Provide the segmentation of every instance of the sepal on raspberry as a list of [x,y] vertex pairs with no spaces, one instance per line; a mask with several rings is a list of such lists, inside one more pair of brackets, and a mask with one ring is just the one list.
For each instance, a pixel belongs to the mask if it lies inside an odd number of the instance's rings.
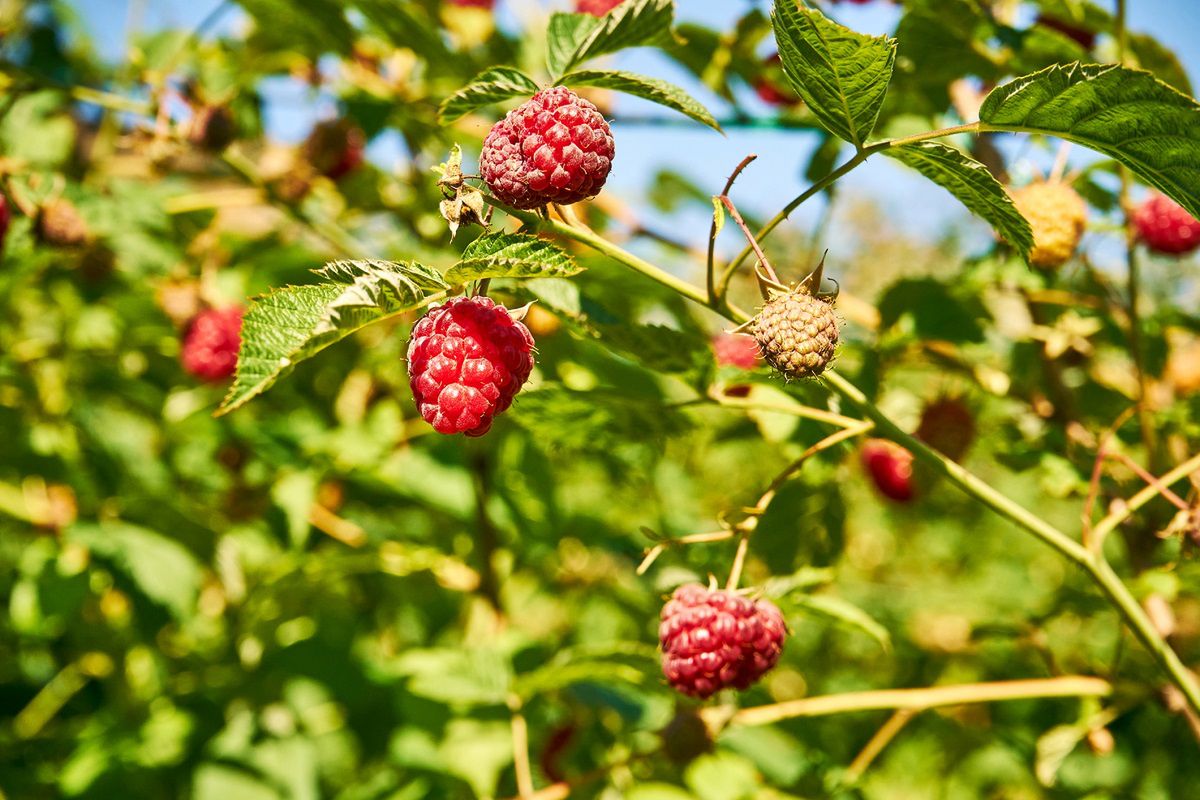
[[481,436],[489,430],[495,416],[506,410],[529,376],[534,364],[534,339],[519,317],[524,310],[511,312],[486,296],[455,298],[431,309],[413,328],[408,347],[408,374],[415,401],[422,417],[440,433]]

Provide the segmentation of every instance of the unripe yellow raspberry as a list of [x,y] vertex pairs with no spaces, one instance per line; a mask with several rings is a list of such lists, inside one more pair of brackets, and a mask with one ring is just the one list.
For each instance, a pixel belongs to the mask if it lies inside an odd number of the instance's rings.
[[1086,228],[1087,216],[1087,206],[1081,197],[1069,186],[1060,182],[1037,181],[1019,189],[1010,189],[1009,192],[1017,208],[1029,222],[1033,232],[1034,244],[1029,256],[1030,263],[1042,269],[1056,269],[1066,263],[1073,255]]

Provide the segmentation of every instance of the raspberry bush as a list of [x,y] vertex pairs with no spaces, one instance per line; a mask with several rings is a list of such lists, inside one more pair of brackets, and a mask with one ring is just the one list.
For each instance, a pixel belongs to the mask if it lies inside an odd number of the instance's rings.
[[0,122],[0,588],[0,798],[633,798],[863,797],[1184,798],[1195,794],[1200,653],[1197,489],[1200,326],[1192,297],[1200,216],[1200,105],[1191,97],[1194,54],[1169,52],[1187,19],[1131,27],[1125,2],[607,2],[243,0],[207,8],[155,8],[125,30],[88,2],[43,3],[4,12]]

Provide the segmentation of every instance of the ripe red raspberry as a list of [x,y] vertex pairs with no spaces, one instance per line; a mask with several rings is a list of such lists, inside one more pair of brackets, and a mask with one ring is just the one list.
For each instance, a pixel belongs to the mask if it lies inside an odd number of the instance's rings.
[[754,88],[758,96],[765,102],[774,106],[787,106],[794,105],[800,100],[787,84],[782,72],[780,55],[776,53],[765,59],[763,63],[762,72],[754,83]]
[[915,497],[915,487],[913,477],[913,455],[905,448],[888,440],[873,439],[864,443],[861,452],[862,463],[881,494],[897,502],[906,503]]
[[614,152],[614,141],[608,124],[594,105],[565,87],[557,86],[540,91],[493,126],[485,139],[480,159],[481,174],[491,192],[503,203],[521,209],[540,207],[548,203],[571,204],[595,195],[601,190],[609,173]]
[[513,318],[509,310],[486,297],[457,297],[443,305],[434,307],[414,326],[408,348],[408,373],[415,400],[422,417],[440,433],[480,436],[489,431],[494,417],[506,410],[529,376],[534,364],[532,336],[523,323]]
[[575,11],[578,13],[583,13],[592,15],[596,17],[603,17],[610,11],[620,5],[623,0],[576,0],[575,5]]
[[719,366],[728,366],[748,370],[754,369],[761,361],[761,356],[758,344],[752,336],[741,334],[723,332],[712,338],[712,345],[716,361]]
[[705,698],[724,688],[746,689],[778,662],[786,636],[786,625],[779,609],[767,599],[753,600],[727,591],[711,590],[697,584],[688,584],[678,588],[662,609],[659,633],[663,654],[662,663],[664,674],[671,685],[684,694]]
[[200,312],[189,323],[184,334],[181,357],[183,367],[190,374],[205,381],[218,382],[228,378],[235,374],[240,343],[243,310],[237,306],[220,309],[208,309]]
[[1139,237],[1154,252],[1174,255],[1188,253],[1200,246],[1200,222],[1191,216],[1182,206],[1164,195],[1156,193],[1142,203],[1134,213],[1133,221]]

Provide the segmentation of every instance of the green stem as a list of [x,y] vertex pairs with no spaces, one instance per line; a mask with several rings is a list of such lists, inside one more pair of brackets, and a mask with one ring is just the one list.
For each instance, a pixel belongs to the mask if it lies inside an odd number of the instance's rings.
[[[822,381],[873,422],[881,435],[909,449],[915,457],[931,467],[964,492],[1033,535],[1082,568],[1112,602],[1136,636],[1186,699],[1193,710],[1200,714],[1200,688],[1187,668],[1160,635],[1133,595],[1099,553],[1092,552],[1060,530],[999,492],[985,481],[904,431],[873,404],[860,389],[839,374],[831,372],[824,375]],[[622,264],[670,288],[699,305],[712,308],[704,291],[605,240],[587,227],[544,219],[535,213],[505,208],[508,213],[534,227],[551,231],[586,245]],[[731,321],[741,323],[750,319],[746,313],[735,308],[715,309]],[[909,141],[937,138],[945,132],[932,133]],[[851,160],[840,172],[847,172]],[[856,158],[872,151],[870,147]]]
[[1036,515],[1020,506],[994,488],[990,484],[926,445],[900,428],[869,401],[862,391],[836,372],[828,372],[820,379],[829,387],[848,401],[876,424],[876,430],[885,437],[905,447],[923,462],[959,486],[963,491],[1003,516],[1007,517],[1074,562],[1082,564],[1090,561],[1090,554],[1083,546]]
[[[1119,168],[1120,184],[1120,203],[1123,216],[1126,243],[1128,308],[1130,327],[1129,345],[1134,364],[1138,385],[1138,397],[1137,414],[1141,433],[1151,471],[1159,469],[1157,439],[1153,417],[1148,406],[1149,387],[1142,336],[1140,273],[1137,246],[1137,236],[1129,211],[1131,204],[1130,192],[1131,182],[1128,168],[1122,163]],[[1127,13],[1126,0],[1117,0],[1116,19],[1117,61],[1121,64],[1125,63],[1127,52]]]
[[[981,129],[981,123],[975,122],[885,141],[870,145],[856,152],[854,156],[811,186],[790,202],[758,231],[755,237],[761,245],[762,240],[787,219],[793,211],[813,196],[819,193],[866,161],[873,154],[896,147],[963,133],[978,133]],[[718,291],[723,295],[734,273],[754,251],[748,244],[728,265],[722,277]]]

